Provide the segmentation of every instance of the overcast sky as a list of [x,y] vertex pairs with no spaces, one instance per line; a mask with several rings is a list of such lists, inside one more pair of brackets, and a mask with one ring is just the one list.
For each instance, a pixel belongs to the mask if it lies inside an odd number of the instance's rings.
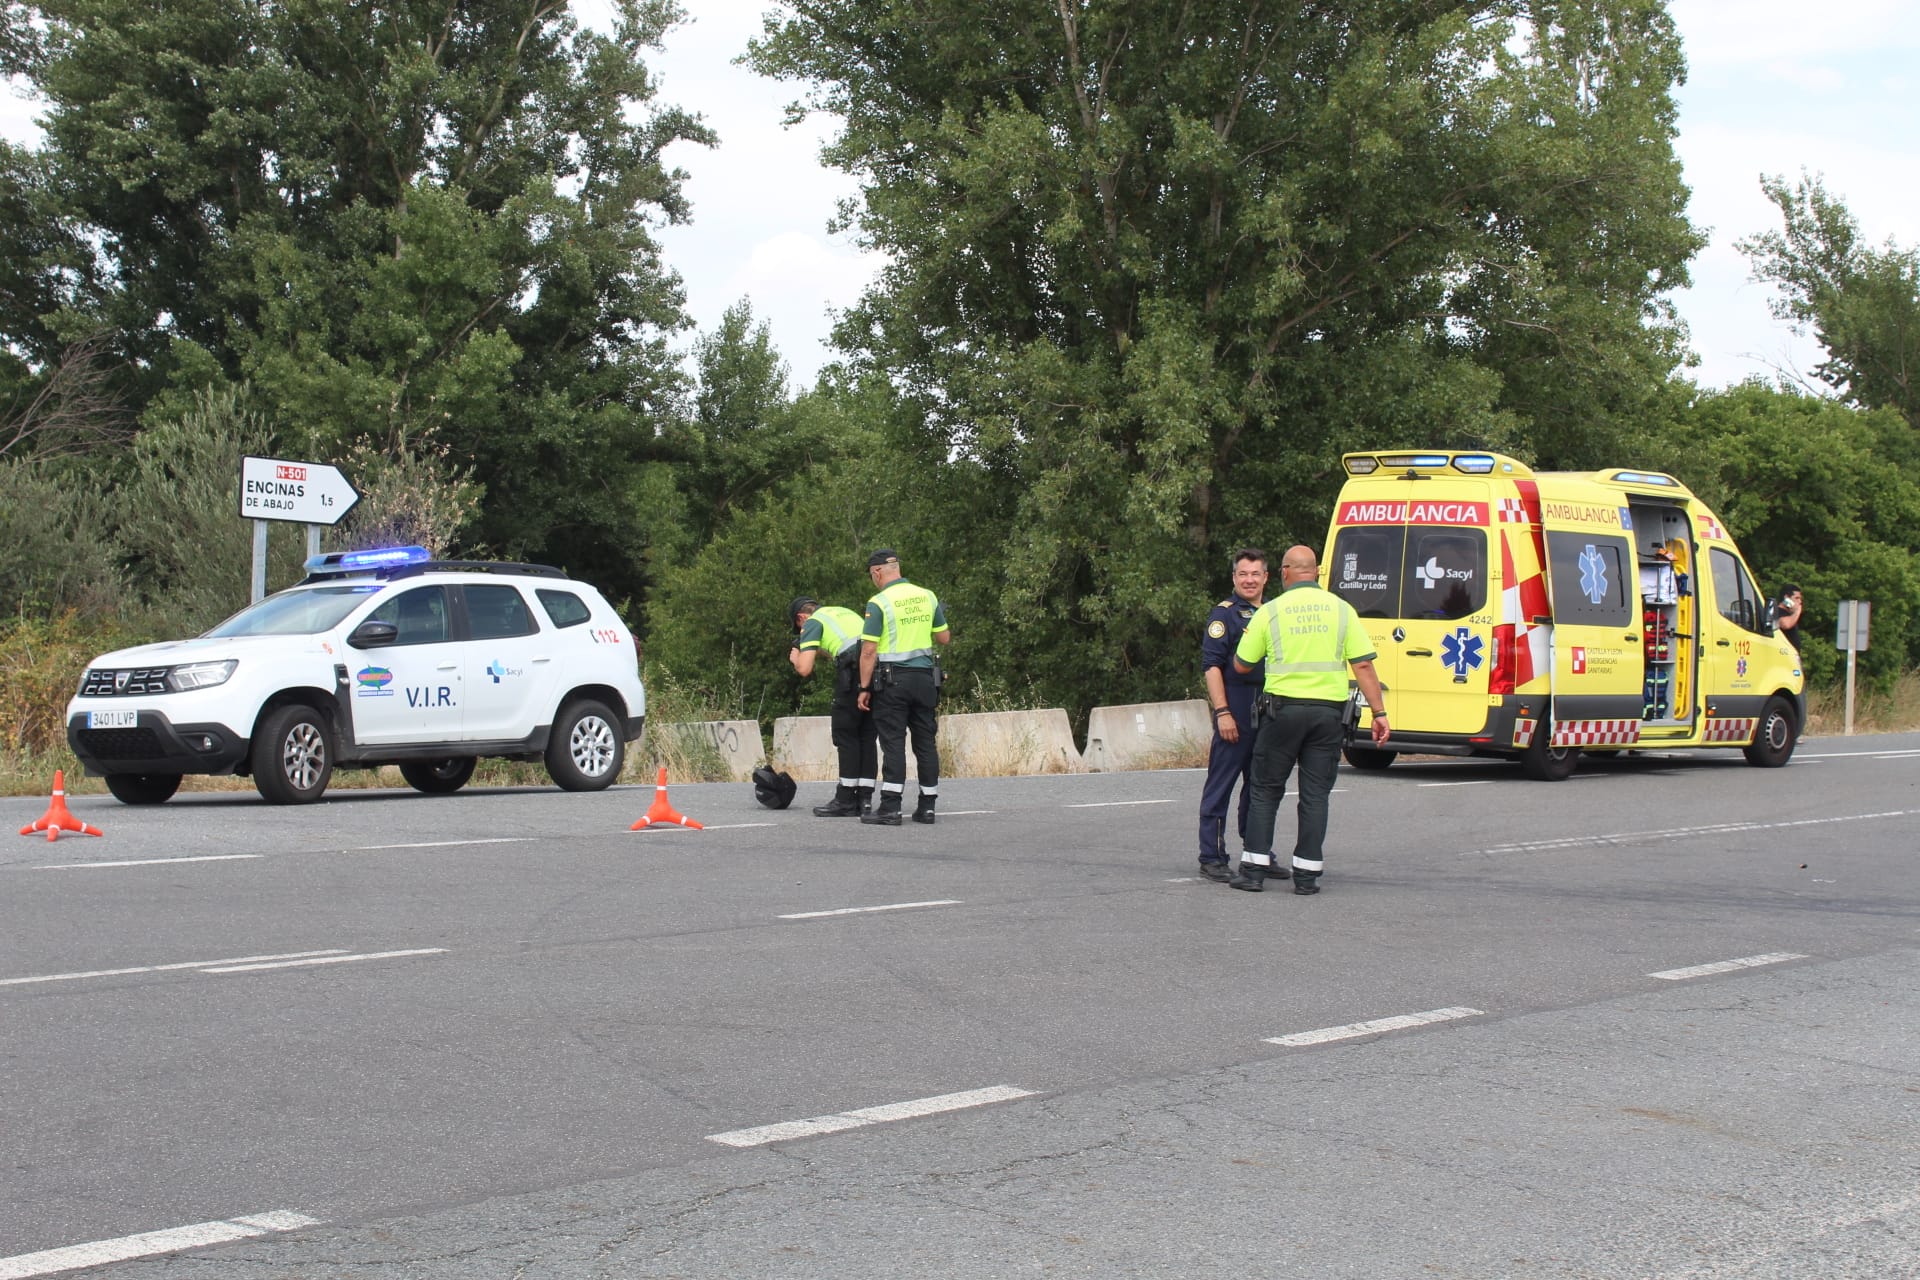
[[[1920,2],[1898,0],[1671,0],[1692,69],[1681,94],[1679,149],[1693,193],[1689,216],[1711,233],[1711,244],[1693,263],[1694,285],[1676,298],[1701,361],[1693,376],[1704,385],[1719,386],[1779,370],[1807,372],[1818,357],[1816,347],[1770,316],[1770,290],[1753,282],[1735,240],[1779,226],[1778,214],[1759,191],[1759,174],[1823,174],[1829,190],[1844,199],[1872,242],[1920,243]],[[762,80],[733,62],[758,30],[769,0],[681,0],[690,16],[653,58],[661,99],[699,112],[721,137],[715,150],[677,144],[669,159],[687,172],[693,222],[661,232],[666,260],[685,280],[690,314],[701,330],[711,329],[728,306],[745,297],[767,323],[799,386],[808,385],[826,359],[831,309],[851,303],[874,274],[875,261],[826,229],[838,201],[855,194],[850,181],[816,163],[827,121],[786,130],[779,121],[796,87]],[[33,108],[16,100],[0,118],[0,131],[20,137]],[[575,9],[590,23],[606,12],[605,0],[576,0]]]

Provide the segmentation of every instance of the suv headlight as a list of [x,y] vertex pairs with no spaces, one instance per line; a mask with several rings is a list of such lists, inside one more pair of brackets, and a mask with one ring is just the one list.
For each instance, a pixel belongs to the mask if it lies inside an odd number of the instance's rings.
[[237,659],[187,664],[173,668],[168,677],[168,684],[174,691],[188,691],[207,688],[226,683],[237,665]]

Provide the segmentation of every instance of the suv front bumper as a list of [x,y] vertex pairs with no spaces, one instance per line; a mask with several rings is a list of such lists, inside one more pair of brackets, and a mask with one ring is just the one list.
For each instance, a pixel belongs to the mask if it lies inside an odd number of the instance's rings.
[[87,712],[75,712],[67,723],[67,741],[88,775],[125,774],[230,774],[246,759],[249,743],[221,724],[173,724],[163,712],[139,710],[135,728],[89,729]]

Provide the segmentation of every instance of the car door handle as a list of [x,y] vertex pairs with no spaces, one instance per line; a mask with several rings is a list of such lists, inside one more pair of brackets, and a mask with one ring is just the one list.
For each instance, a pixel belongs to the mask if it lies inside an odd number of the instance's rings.
[[1411,649],[1406,651],[1406,656],[1421,657],[1429,657],[1433,656],[1433,651],[1425,648]]
[[1718,647],[1730,647],[1730,640],[1723,639],[1716,642]]
[[437,670],[446,671],[457,670],[459,664],[450,662],[437,665]]
[[547,656],[536,656],[531,659],[532,663],[537,664],[548,663],[551,659]]
[[1642,635],[1629,633],[1623,638],[1629,642],[1638,642],[1643,639]]

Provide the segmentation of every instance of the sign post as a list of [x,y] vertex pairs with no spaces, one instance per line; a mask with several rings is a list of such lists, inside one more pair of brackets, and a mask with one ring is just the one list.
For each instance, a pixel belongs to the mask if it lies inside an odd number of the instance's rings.
[[256,602],[266,595],[267,521],[284,521],[308,524],[307,542],[309,555],[317,553],[321,526],[335,526],[359,500],[359,494],[336,467],[326,464],[251,457],[242,457],[239,515],[254,521],[251,599]]
[[1839,602],[1836,646],[1846,653],[1845,716],[1845,734],[1850,736],[1853,732],[1855,697],[1856,653],[1868,649],[1871,601],[1844,600]]

